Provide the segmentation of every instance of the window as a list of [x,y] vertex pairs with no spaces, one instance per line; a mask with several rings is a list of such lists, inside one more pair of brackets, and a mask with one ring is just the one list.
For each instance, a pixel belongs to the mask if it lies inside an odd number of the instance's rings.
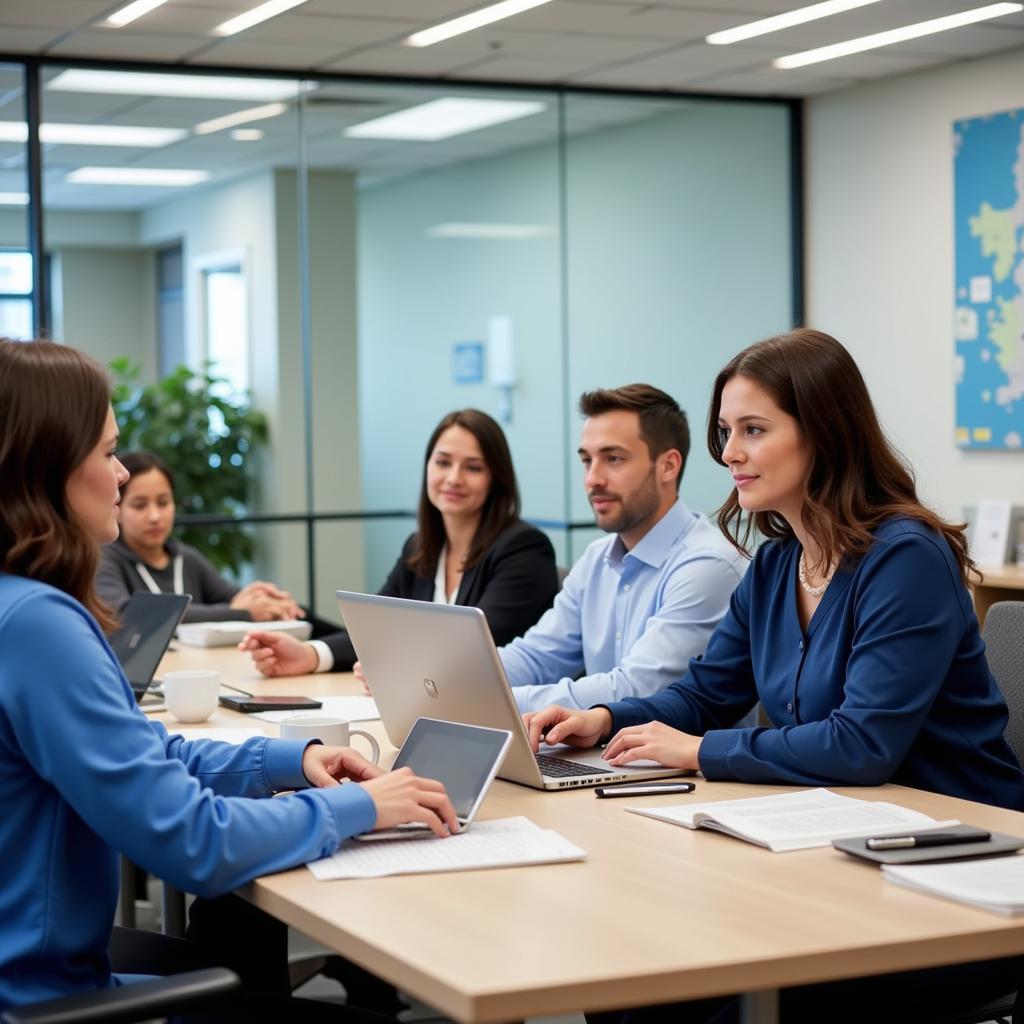
[[247,285],[243,258],[226,256],[205,261],[199,266],[202,298],[202,328],[203,356],[211,365],[211,374],[227,379],[227,384],[224,389],[226,394],[245,392],[250,388],[250,353]]
[[29,252],[15,250],[0,250],[0,336],[5,337],[27,339],[33,336],[32,297],[32,261]]

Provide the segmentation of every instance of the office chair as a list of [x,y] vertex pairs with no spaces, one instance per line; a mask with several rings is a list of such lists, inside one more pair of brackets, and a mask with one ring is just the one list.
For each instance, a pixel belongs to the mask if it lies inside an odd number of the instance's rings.
[[116,1022],[137,1022],[158,1019],[224,996],[240,987],[240,980],[236,974],[224,968],[210,968],[139,983],[62,997],[7,1010],[0,1017],[2,1024],[104,1024]]
[[[1009,715],[1005,736],[1019,762],[1024,763],[1024,602],[999,602],[992,605],[987,612],[982,634],[986,645],[986,655],[989,666],[1007,704]],[[1024,1005],[1014,1014],[1016,993],[1010,993],[1000,998],[962,1013],[942,1017],[936,1024],[980,1024],[993,1020],[1008,1024],[1015,1020],[1020,1024],[1024,1024]]]

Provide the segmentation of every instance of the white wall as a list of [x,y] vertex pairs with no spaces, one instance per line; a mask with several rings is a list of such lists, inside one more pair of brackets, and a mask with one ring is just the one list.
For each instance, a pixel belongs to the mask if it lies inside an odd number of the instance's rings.
[[954,300],[953,121],[1024,106],[1024,49],[1009,53],[831,93],[807,102],[806,128],[808,323],[836,335],[857,358],[889,434],[916,467],[921,497],[947,516],[957,517],[980,497],[1005,497],[1024,505],[1024,462],[1019,453],[966,452],[955,448],[954,344],[952,326]]

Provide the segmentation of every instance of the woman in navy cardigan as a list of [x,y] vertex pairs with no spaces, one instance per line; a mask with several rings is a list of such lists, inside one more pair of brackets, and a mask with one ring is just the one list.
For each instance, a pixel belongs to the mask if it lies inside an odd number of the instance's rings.
[[[581,712],[555,707],[527,716],[532,740],[590,746],[610,737],[604,756],[614,766],[645,758],[702,772],[707,779],[810,785],[874,785],[891,782],[1024,811],[1024,775],[1004,737],[1008,711],[987,664],[967,584],[974,572],[962,526],[947,524],[918,501],[912,473],[882,432],[863,379],[848,352],[833,337],[803,328],[751,346],[729,362],[716,379],[707,423],[711,457],[730,470],[735,488],[719,512],[719,525],[738,548],[747,551],[754,528],[766,539],[732,598],[729,611],[684,678],[653,698],[633,698]],[[924,989],[948,1006],[950,997],[969,1003],[974,995],[1013,990],[1019,965],[1004,962],[945,969]],[[865,1004],[849,993],[814,1003],[804,990],[784,994],[784,1020],[839,1019],[838,1011],[870,1015],[884,1002],[877,978]],[[716,1006],[674,1007],[674,1021],[730,1020],[709,1016]],[[732,727],[760,700],[771,727]],[[920,992],[908,1000],[911,1014],[921,1011]],[[894,980],[892,998],[910,989]]]
[[[407,540],[379,595],[477,607],[485,613],[496,646],[501,646],[526,632],[551,605],[559,588],[552,544],[542,532],[519,519],[520,499],[511,454],[503,431],[497,421],[479,410],[467,409],[448,413],[435,428],[426,447],[416,530]],[[267,676],[282,676],[324,671],[351,671],[357,657],[347,631],[343,630],[306,644],[280,633],[253,631],[242,641],[241,649],[251,651],[257,668]]]

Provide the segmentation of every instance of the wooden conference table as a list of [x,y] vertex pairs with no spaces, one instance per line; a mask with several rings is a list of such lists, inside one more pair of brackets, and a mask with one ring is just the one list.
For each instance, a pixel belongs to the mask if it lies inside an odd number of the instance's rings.
[[[687,830],[624,812],[622,804],[640,801],[596,800],[591,790],[543,793],[500,781],[493,785],[480,815],[482,819],[524,815],[540,826],[554,828],[589,853],[583,863],[320,883],[304,868],[265,877],[240,890],[254,904],[461,1022],[486,1024],[540,1015],[614,1008],[744,991],[744,1021],[768,1024],[776,1020],[778,987],[1024,953],[1024,919],[1011,919],[914,893],[885,882],[879,870],[828,848],[776,854],[720,834]],[[334,674],[262,681],[237,651],[184,649],[169,654],[162,668],[220,667],[225,681],[258,693],[358,693],[354,677]],[[1009,833],[1024,834],[1024,815],[895,786],[835,789],[868,800],[888,799],[930,814]],[[711,800],[780,792],[784,788],[699,781],[693,796],[645,797],[645,806],[689,800]],[[208,726],[255,725],[256,721],[220,708]],[[379,722],[369,725],[384,740]]]
[[983,627],[986,614],[991,605],[999,601],[1024,601],[1024,565],[1007,564],[998,566],[980,566],[984,579],[973,587],[975,607],[979,622]]

